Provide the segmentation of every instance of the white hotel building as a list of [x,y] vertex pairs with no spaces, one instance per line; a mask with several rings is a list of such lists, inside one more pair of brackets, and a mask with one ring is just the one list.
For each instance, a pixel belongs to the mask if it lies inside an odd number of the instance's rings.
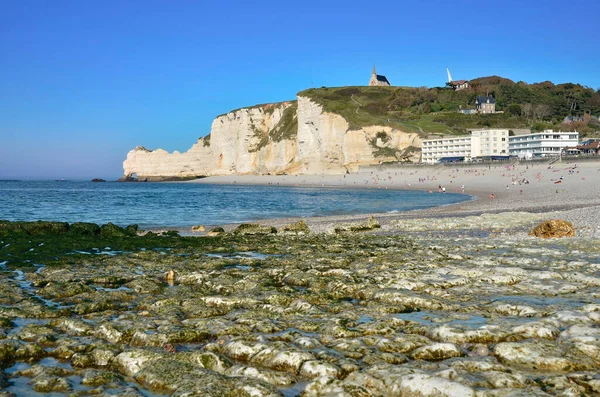
[[539,158],[555,156],[560,156],[562,149],[566,147],[577,147],[579,139],[579,132],[554,132],[551,130],[546,130],[543,132],[519,135],[509,137],[509,155],[524,159]]
[[476,130],[472,131],[470,136],[446,137],[422,141],[422,163],[435,163],[442,159],[459,159],[463,158],[468,161],[475,158],[499,156],[509,156],[509,133],[508,129],[489,129],[487,130]]

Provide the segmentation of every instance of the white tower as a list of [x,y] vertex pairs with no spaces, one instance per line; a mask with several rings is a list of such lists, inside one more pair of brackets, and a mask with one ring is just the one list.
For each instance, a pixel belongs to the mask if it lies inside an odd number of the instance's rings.
[[453,81],[448,67],[446,67],[447,71],[448,81],[450,83]]

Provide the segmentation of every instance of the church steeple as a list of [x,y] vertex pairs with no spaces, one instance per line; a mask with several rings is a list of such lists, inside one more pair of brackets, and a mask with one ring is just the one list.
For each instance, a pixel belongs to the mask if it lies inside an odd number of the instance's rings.
[[390,86],[389,82],[385,76],[377,75],[376,67],[374,63],[373,65],[372,74],[371,78],[369,82],[369,86]]

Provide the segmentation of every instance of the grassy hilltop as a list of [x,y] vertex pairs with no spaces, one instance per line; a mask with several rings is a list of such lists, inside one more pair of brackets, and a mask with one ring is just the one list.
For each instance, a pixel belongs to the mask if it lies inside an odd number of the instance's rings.
[[[357,128],[370,125],[387,125],[411,132],[416,132],[426,135],[430,133],[464,134],[467,128],[530,128],[535,131],[551,128],[566,130],[576,130],[584,134],[600,129],[599,121],[586,115],[582,121],[569,126],[561,124],[564,118],[571,115],[576,116],[590,113],[596,116],[600,115],[600,90],[596,91],[590,88],[570,83],[555,85],[550,82],[528,84],[494,76],[470,80],[471,88],[467,90],[455,91],[449,88],[373,87],[364,86],[332,88],[313,88],[302,91],[297,95],[309,98],[323,106],[325,110],[343,116],[350,124],[350,128]],[[465,115],[458,112],[459,108],[474,108],[477,95],[493,95],[496,99],[496,110],[505,113]]]

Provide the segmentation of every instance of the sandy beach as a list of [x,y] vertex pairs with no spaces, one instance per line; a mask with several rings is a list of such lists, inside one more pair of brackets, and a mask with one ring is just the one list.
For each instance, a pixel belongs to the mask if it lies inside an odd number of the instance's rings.
[[[600,161],[577,162],[573,161],[542,161],[510,164],[499,163],[492,165],[475,164],[420,166],[387,166],[371,167],[356,173],[341,175],[244,175],[211,177],[185,182],[190,183],[254,185],[325,187],[340,188],[390,189],[422,190],[437,194],[463,193],[473,196],[474,200],[442,207],[398,213],[322,217],[305,219],[313,231],[323,231],[336,222],[346,222],[360,220],[369,215],[375,215],[383,225],[398,219],[460,217],[490,213],[517,213],[521,212],[540,213],[552,213],[573,222],[575,227],[586,231],[594,235],[598,235],[598,221],[590,214],[597,213],[600,201]],[[290,219],[264,220],[259,222],[279,226],[294,220]]]

